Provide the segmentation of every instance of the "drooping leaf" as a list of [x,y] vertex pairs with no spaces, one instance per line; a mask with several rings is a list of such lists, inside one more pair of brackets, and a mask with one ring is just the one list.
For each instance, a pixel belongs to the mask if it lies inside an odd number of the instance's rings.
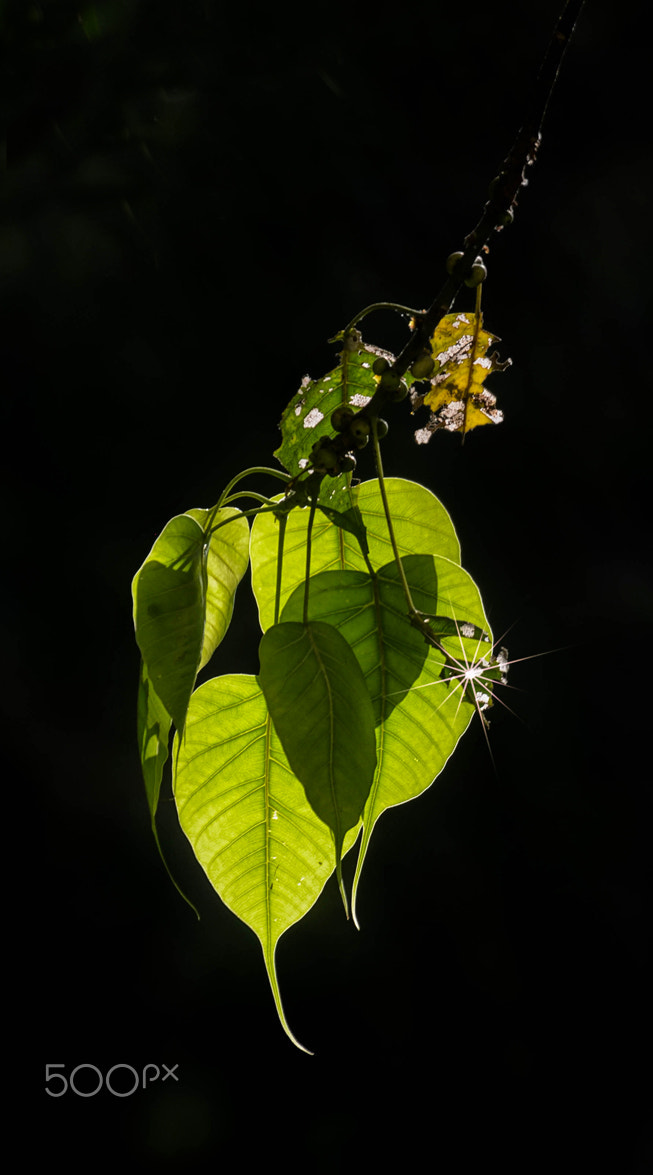
[[314,442],[323,436],[333,435],[330,419],[332,412],[341,405],[351,406],[356,413],[367,404],[374,394],[378,382],[371,369],[376,358],[383,357],[392,362],[394,358],[390,353],[364,343],[358,331],[351,331],[344,340],[339,366],[317,381],[306,376],[296,394],[285,409],[280,425],[283,440],[275,455],[291,474],[295,475],[308,465],[308,454]]
[[487,355],[489,347],[499,340],[482,328],[482,319],[471,313],[458,313],[444,316],[431,339],[432,354],[437,364],[430,379],[430,389],[423,395],[412,394],[413,411],[423,404],[431,409],[431,415],[425,427],[415,432],[417,443],[426,443],[434,432],[440,429],[465,433],[478,426],[502,421],[504,415],[496,407],[496,398],[484,385],[484,381],[492,372],[504,370],[511,361],[500,362],[496,353]]
[[[290,1039],[301,1048],[288,1026],[283,1009],[276,972],[275,951],[281,935],[304,916],[315,903],[334,868],[333,834],[311,809],[303,788],[292,772],[269,715],[265,698],[255,677],[244,675],[230,675],[214,678],[197,689],[192,696],[181,746],[175,743],[175,795],[180,822],[202,867],[222,900],[259,938],[279,1018]],[[356,828],[345,838],[345,851],[351,847],[356,837]]]
[[[400,554],[440,554],[458,563],[460,556],[459,542],[449,515],[437,498],[426,488],[413,482],[397,478],[387,478],[385,484]],[[278,523],[272,514],[260,514],[254,521],[251,534],[252,587],[257,601],[261,626],[264,632],[273,621],[277,573]],[[368,571],[358,542],[354,536],[335,526],[323,514],[315,517],[312,535],[311,566],[313,574],[323,570],[343,569]],[[358,506],[365,526],[371,564],[376,568],[383,566],[393,557],[378,479],[359,484],[350,491],[352,505]],[[309,510],[296,509],[289,515],[285,539],[281,591],[281,608],[304,578]]]
[[334,836],[337,875],[346,910],[347,906],[341,875],[341,859],[345,834],[357,825],[369,793],[376,763],[373,707],[360,666],[348,642],[332,624],[318,622],[291,622],[273,625],[264,635],[260,644],[260,683],[275,727],[293,772],[303,785],[311,808],[331,830]]
[[170,717],[149,680],[145,664],[141,662],[137,712],[137,730],[141,764],[150,814],[152,831],[160,857],[168,875],[179,893],[199,917],[197,909],[180,888],[169,868],[161,845],[156,824],[156,816],[160,795],[163,772],[169,751],[169,738],[172,722]]
[[157,540],[146,560],[134,578],[132,586],[136,637],[149,679],[157,695],[178,729],[183,729],[186,711],[200,662],[204,637],[205,591],[203,567],[203,531],[197,522],[187,515],[179,515],[171,520]]
[[[151,684],[178,729],[183,729],[184,716],[199,668],[205,665],[223,638],[232,616],[235,592],[248,564],[249,529],[247,520],[239,510],[228,507],[215,512],[195,508],[172,519],[167,525],[133,580],[134,618],[136,637]],[[210,514],[213,527],[229,518],[234,520],[220,527],[205,541],[204,530]]]
[[[324,621],[336,627],[347,640],[360,666],[373,705],[375,726],[379,725],[402,699],[420,673],[428,654],[428,644],[409,620],[399,574],[395,562],[382,567],[376,575],[350,570],[322,572],[311,578],[309,598],[309,619]],[[402,561],[413,598],[420,607],[433,604],[437,597],[437,575],[433,557],[413,554]],[[303,611],[304,591],[302,586],[295,590],[285,605],[281,617],[282,622],[299,621]]]
[[[376,725],[377,765],[363,816],[363,829],[352,897],[353,916],[361,872],[374,826],[385,809],[406,802],[426,790],[442,770],[474,713],[474,705],[462,682],[443,672],[450,655],[455,659],[481,657],[488,647],[482,637],[490,632],[476,585],[460,566],[439,556],[407,556],[402,562],[416,607],[426,613],[448,610],[451,622],[436,626],[443,650],[431,648],[409,621],[395,563],[380,569],[375,585],[371,577],[352,571],[324,572],[312,579],[309,600],[309,618],[335,624],[350,645],[359,663],[373,701]],[[294,592],[281,615],[284,621],[294,618],[304,602],[301,590]],[[472,627],[478,637],[470,643],[468,635]]]
[[[217,511],[202,509],[192,509],[186,512],[205,529],[210,518],[213,531],[210,537],[206,557],[206,604],[203,645],[199,668],[203,668],[221,642],[229,626],[232,617],[236,590],[246,571],[249,559],[249,522],[237,508],[224,507]],[[233,518],[233,524],[219,525],[229,519]]]
[[171,718],[156,693],[148,677],[146,666],[141,662],[137,709],[137,731],[141,765],[154,833],[158,843],[155,821],[164,767],[168,757]]

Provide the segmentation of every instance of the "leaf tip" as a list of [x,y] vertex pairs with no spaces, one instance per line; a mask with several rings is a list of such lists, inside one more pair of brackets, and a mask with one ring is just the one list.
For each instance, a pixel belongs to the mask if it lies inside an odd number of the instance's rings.
[[310,1056],[315,1055],[312,1051],[301,1044],[292,1032],[287,1022],[282,1004],[275,963],[276,943],[272,946],[271,950],[262,943],[265,964],[279,1020],[284,1031],[292,1043],[301,1051]]
[[337,861],[336,870],[337,881],[345,912],[346,919],[349,920],[350,917],[348,903],[342,875],[342,862],[340,853],[339,852]]

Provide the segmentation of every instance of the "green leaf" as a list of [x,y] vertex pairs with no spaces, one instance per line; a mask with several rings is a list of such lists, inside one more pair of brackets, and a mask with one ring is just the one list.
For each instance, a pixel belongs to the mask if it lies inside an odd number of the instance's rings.
[[137,730],[141,764],[152,822],[152,827],[158,844],[155,822],[164,767],[168,757],[168,749],[171,719],[149,680],[145,664],[141,662],[137,709]]
[[283,440],[275,455],[293,476],[308,466],[308,454],[314,442],[323,436],[330,436],[334,433],[330,423],[331,412],[342,404],[351,405],[356,413],[369,402],[377,388],[377,382],[372,371],[372,364],[379,355],[392,361],[394,357],[387,352],[363,343],[359,332],[353,331],[345,342],[338,367],[319,380],[313,380],[306,376],[296,394],[285,409],[280,425]]
[[[334,868],[333,834],[311,809],[303,788],[292,772],[270,718],[265,698],[254,676],[229,675],[212,679],[195,691],[190,702],[183,739],[175,744],[175,795],[180,822],[204,871],[222,900],[259,938],[279,1018],[290,1039],[301,1049],[287,1024],[281,1000],[275,964],[276,946],[282,934],[311,910]],[[345,851],[354,843],[357,829],[346,836]]]
[[[477,587],[462,567],[444,558],[418,555],[402,559],[415,607],[428,614],[447,609],[453,619],[446,624],[439,618],[442,650],[430,648],[418,630],[410,625],[395,563],[380,569],[375,584],[373,578],[356,572],[325,572],[311,579],[309,610],[310,621],[322,620],[337,626],[357,658],[373,702],[376,726],[377,766],[363,816],[363,829],[352,897],[353,917],[362,868],[375,824],[385,810],[419,796],[439,775],[475,712],[460,674],[442,673],[446,664],[479,660],[487,651],[487,643],[462,636],[470,624],[476,633],[490,633]],[[303,604],[303,590],[295,591],[281,615],[284,622],[295,618]]]
[[[134,614],[137,641],[153,687],[178,729],[182,729],[187,706],[198,672],[208,661],[224,636],[232,616],[236,589],[248,565],[249,523],[239,510],[228,507],[215,512],[196,508],[172,519],[157,540],[133,582]],[[212,527],[218,526],[206,544],[204,530],[210,517]]]
[[[185,513],[197,521],[204,530],[210,520],[211,528],[219,527],[210,537],[206,561],[206,606],[203,643],[199,669],[203,668],[221,642],[229,626],[232,617],[236,590],[246,571],[249,559],[249,524],[241,511],[232,507],[224,507],[217,511],[202,509],[191,509]],[[233,524],[224,524],[228,518],[234,519]]]
[[[327,571],[311,577],[309,599],[309,621],[326,621],[340,631],[355,654],[373,704],[375,726],[379,725],[400,701],[420,674],[428,654],[429,645],[408,619],[404,594],[396,564],[391,562],[372,577],[367,572]],[[422,605],[432,605],[437,598],[437,577],[433,557],[414,554],[403,559],[404,570],[414,597]],[[282,622],[299,621],[303,612],[304,589],[302,584],[292,595],[285,606],[281,618]]]
[[[413,482],[397,478],[387,478],[385,484],[400,554],[405,555],[418,553],[442,555],[456,562],[460,561],[460,547],[451,519],[443,506],[429,490]],[[273,622],[276,585],[278,543],[278,523],[273,514],[257,515],[252,527],[250,548],[252,569],[252,586],[258,605],[261,626],[264,632]],[[313,574],[327,569],[368,570],[358,542],[354,536],[334,525],[322,514],[315,517],[312,535],[311,566]],[[366,529],[370,561],[374,567],[384,566],[393,556],[378,481],[374,479],[360,484],[350,491],[352,505],[359,508]],[[281,608],[304,578],[309,510],[296,509],[288,517],[284,548]]]
[[204,631],[205,597],[202,553],[204,541],[202,529],[195,520],[187,515],[180,515],[170,521],[155,543],[147,559],[132,581],[136,638],[153,688],[178,729],[183,729],[186,711],[201,659]]
[[341,855],[346,832],[357,825],[369,793],[376,762],[373,708],[363,675],[352,649],[336,628],[329,624],[317,622],[289,622],[275,625],[264,634],[260,646],[260,681],[274,724],[293,772],[302,783],[313,811],[334,833],[336,869],[344,903],[347,910],[341,874]]
[[364,556],[369,556],[369,548],[366,530],[359,507],[355,506],[345,510],[341,511],[323,505],[318,502],[318,509],[337,527],[354,535]]
[[137,730],[141,764],[150,814],[152,831],[160,858],[174,886],[199,918],[197,909],[180,888],[170,870],[164,855],[156,825],[156,814],[158,806],[164,766],[168,758],[169,736],[172,723],[171,719],[157,695],[148,677],[145,665],[142,661],[138,695],[137,716]]

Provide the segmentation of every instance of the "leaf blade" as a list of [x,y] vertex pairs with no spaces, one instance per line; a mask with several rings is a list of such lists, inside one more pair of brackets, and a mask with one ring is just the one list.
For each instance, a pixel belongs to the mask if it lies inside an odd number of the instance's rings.
[[[271,720],[265,699],[257,679],[250,675],[227,675],[210,680],[198,688],[191,698],[184,736],[175,742],[175,796],[180,824],[210,882],[227,907],[253,930],[260,942],[277,1012],[285,1032],[297,1046],[307,1052],[290,1031],[282,1004],[276,972],[276,948],[282,935],[308,913],[320,895],[334,868],[332,833],[310,808],[304,789],[291,770]],[[345,850],[352,846],[356,829],[346,837]]]
[[203,532],[197,522],[187,515],[178,515],[167,524],[132,582],[136,639],[153,689],[178,729],[182,729],[201,656],[204,630],[205,596],[202,573]]
[[376,391],[377,383],[371,367],[380,355],[392,361],[394,357],[390,353],[364,343],[358,331],[351,331],[344,341],[338,366],[322,378],[316,380],[305,377],[300,388],[285,409],[280,424],[283,442],[275,452],[277,458],[293,476],[309,465],[307,454],[315,441],[334,432],[329,422],[331,414],[340,405],[350,406],[357,412],[368,403]]
[[357,825],[369,793],[376,762],[376,749],[372,703],[358,662],[348,643],[336,628],[324,622],[285,622],[271,627],[262,638],[260,646],[260,682],[274,724],[293,772],[303,785],[312,810],[331,829],[334,838],[338,879],[342,880],[340,868],[345,834]]
[[[402,556],[419,553],[443,555],[456,562],[460,562],[460,545],[450,517],[444,507],[430,491],[416,483],[398,478],[387,478],[385,483],[399,550]],[[271,513],[257,516],[252,527],[250,549],[252,572],[252,587],[257,601],[261,626],[264,632],[273,621],[276,586],[276,562],[278,546],[278,524]],[[353,570],[367,572],[368,568],[355,537],[336,527],[322,514],[315,518],[312,535],[311,564],[313,574],[328,570]],[[366,533],[370,561],[375,568],[387,564],[393,554],[389,538],[378,480],[374,479],[351,489],[352,504],[359,508]],[[304,578],[309,510],[296,509],[288,517],[284,548],[283,575],[281,587],[281,609]]]
[[[206,599],[203,642],[198,672],[206,665],[226,634],[233,614],[236,590],[246,571],[249,561],[249,542],[250,538],[248,521],[240,510],[233,507],[224,507],[216,511],[194,508],[186,512],[205,530],[210,518],[212,528],[219,527],[210,535],[206,557]],[[233,518],[233,526],[226,521]]]
[[[352,894],[352,913],[356,919],[356,901],[362,869],[375,825],[384,811],[421,795],[439,776],[474,714],[474,706],[456,690],[451,690],[440,676],[446,664],[446,652],[429,648],[420,633],[409,622],[396,564],[392,563],[379,570],[376,587],[371,576],[351,571],[323,572],[312,578],[309,600],[309,618],[334,624],[349,643],[359,663],[373,703],[376,728],[377,765],[363,815],[363,828]],[[454,651],[461,642],[458,625],[471,624],[479,631],[489,632],[478,590],[468,574],[457,564],[437,556],[412,555],[401,560],[416,607],[428,614],[450,609],[456,620],[438,616],[443,648]],[[290,621],[302,613],[303,591],[297,588],[285,606],[281,620]]]

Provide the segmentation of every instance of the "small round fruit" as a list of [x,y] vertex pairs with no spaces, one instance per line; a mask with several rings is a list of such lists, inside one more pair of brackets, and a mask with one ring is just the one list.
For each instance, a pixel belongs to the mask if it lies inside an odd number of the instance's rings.
[[319,443],[314,446],[311,454],[313,463],[315,467],[325,469],[327,472],[338,471],[339,459],[338,454],[327,444],[321,444]]
[[341,432],[346,430],[354,416],[353,410],[348,405],[342,405],[335,409],[331,416],[330,421],[331,425],[335,431]]
[[473,265],[469,276],[465,281],[465,285],[470,288],[475,288],[483,282],[487,276],[487,269],[481,258],[477,258]]
[[375,360],[372,366],[372,370],[375,375],[380,376],[387,371],[390,365],[387,359],[379,355]]
[[362,448],[369,442],[370,426],[370,421],[365,417],[359,417],[353,420],[349,428],[349,432],[357,448]]
[[397,372],[388,369],[381,378],[380,383],[380,388],[387,393],[392,393],[396,391],[402,382],[401,377]]
[[459,261],[463,256],[463,252],[457,251],[448,256],[446,263],[446,272],[451,275]]
[[340,465],[340,471],[343,473],[353,472],[356,467],[356,459],[352,454],[348,454],[341,458]]
[[383,376],[380,382],[380,388],[387,394],[387,398],[393,402],[399,402],[403,400],[407,394],[408,390],[406,382],[394,371],[390,371]]
[[434,359],[432,355],[425,352],[417,358],[410,368],[411,373],[417,380],[428,379],[432,373],[435,365]]
[[383,439],[387,435],[389,430],[387,422],[383,418],[378,418],[376,424],[376,430],[378,439]]

